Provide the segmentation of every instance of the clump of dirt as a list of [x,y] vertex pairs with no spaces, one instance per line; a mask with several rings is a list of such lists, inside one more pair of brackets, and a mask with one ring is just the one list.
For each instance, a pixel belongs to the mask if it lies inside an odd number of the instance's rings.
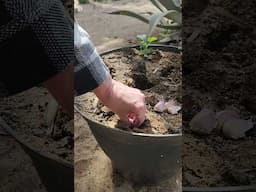
[[[235,20],[222,14],[224,10],[229,11],[240,19],[245,23],[250,21],[250,26],[255,26],[256,22],[256,13],[251,11],[255,6],[255,2],[251,1],[237,2],[239,1],[209,1],[208,6],[198,14],[191,17],[187,14],[184,15],[183,21],[184,25],[183,32],[184,45],[183,58],[183,134],[184,139],[183,156],[183,185],[199,187],[206,186],[217,186],[248,185],[256,183],[256,150],[255,146],[256,142],[256,137],[255,132],[248,133],[246,137],[238,140],[234,140],[226,138],[222,134],[217,131],[212,132],[210,136],[203,136],[192,133],[189,123],[194,116],[204,108],[210,108],[216,111],[224,110],[227,106],[233,106],[239,110],[239,116],[244,119],[252,119],[255,126],[256,122],[256,86],[255,82],[256,72],[255,58],[256,50],[256,42],[244,28]],[[251,14],[244,14],[249,10]]]
[[126,49],[123,51],[119,51],[108,54],[102,57],[104,61],[110,70],[113,79],[117,80],[131,87],[140,89],[146,95],[146,104],[147,110],[145,122],[139,127],[128,127],[118,120],[117,116],[107,108],[99,103],[97,97],[91,93],[86,94],[80,97],[77,102],[80,103],[80,109],[88,114],[91,118],[111,127],[119,128],[127,131],[152,134],[164,134],[181,133],[181,123],[182,125],[181,113],[175,114],[170,114],[166,112],[159,113],[154,111],[154,107],[160,99],[168,100],[172,99],[181,104],[181,72],[181,54],[167,51],[155,50],[150,59],[145,58],[136,54],[137,49]]
[[36,150],[42,152],[51,156],[57,159],[61,159],[68,162],[73,162],[73,152],[74,142],[73,138],[74,134],[73,127],[73,119],[63,110],[59,106],[54,122],[53,127],[48,126],[46,118],[47,116],[47,108],[49,103],[52,98],[46,89],[41,87],[36,87],[31,89],[10,97],[1,99],[0,102],[0,115],[5,121],[17,134],[23,141],[26,144],[32,147]]

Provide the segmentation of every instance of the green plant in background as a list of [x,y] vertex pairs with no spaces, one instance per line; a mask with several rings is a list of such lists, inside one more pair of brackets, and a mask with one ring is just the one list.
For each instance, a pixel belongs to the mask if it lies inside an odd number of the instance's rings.
[[79,3],[84,4],[92,3],[93,2],[97,2],[106,3],[114,1],[118,1],[116,0],[79,0]]
[[80,5],[81,4],[85,4],[90,3],[89,0],[79,0]]
[[145,23],[149,24],[149,29],[147,34],[147,37],[151,37],[156,28],[160,28],[164,29],[167,34],[166,34],[157,42],[162,43],[166,43],[172,41],[172,40],[179,41],[181,40],[182,15],[181,11],[182,9],[182,0],[150,0],[151,2],[159,11],[158,11],[154,13],[149,12],[142,14],[127,10],[121,10],[112,12],[109,14],[124,15],[129,16],[137,19]]
[[157,41],[157,37],[152,36],[148,37],[147,35],[138,35],[137,38],[139,39],[139,43],[140,49],[138,54],[143,56],[147,58],[153,53],[153,49],[149,47],[150,44],[156,41]]

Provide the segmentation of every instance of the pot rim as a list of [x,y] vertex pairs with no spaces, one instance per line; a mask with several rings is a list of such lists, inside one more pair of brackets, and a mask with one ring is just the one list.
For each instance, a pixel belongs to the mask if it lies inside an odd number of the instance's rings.
[[164,134],[166,135],[160,134],[148,134],[142,133],[130,132],[126,131],[116,128],[112,128],[103,124],[103,123],[97,121],[92,119],[87,115],[79,110],[80,109],[76,109],[83,117],[84,119],[92,122],[108,129],[115,130],[113,131],[119,132],[123,134],[135,136],[144,137],[150,137],[163,138],[174,137],[178,137],[182,136],[182,133],[176,134]]

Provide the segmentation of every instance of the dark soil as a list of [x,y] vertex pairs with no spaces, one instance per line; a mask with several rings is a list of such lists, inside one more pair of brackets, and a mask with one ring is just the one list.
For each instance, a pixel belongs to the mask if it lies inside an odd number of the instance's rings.
[[0,100],[1,118],[3,118],[6,122],[17,134],[23,141],[26,144],[34,148],[35,150],[43,152],[48,155],[54,158],[58,158],[69,162],[73,162],[73,147],[74,143],[73,138],[73,121],[66,113],[66,112],[59,108],[55,120],[54,125],[53,132],[50,131],[50,127],[48,127],[46,121],[47,107],[49,102],[51,98],[49,94],[46,89],[37,87],[10,97],[6,98]]
[[[246,30],[246,22],[250,26],[256,26],[256,13],[255,11],[256,5],[255,1],[225,1],[208,1],[208,5],[201,10],[194,9],[194,13],[190,12],[188,6],[184,12],[184,16],[183,20],[184,24],[183,37],[184,41],[183,64],[183,134],[184,139],[183,164],[183,186],[218,186],[247,185],[256,183],[256,138],[255,131],[249,132],[245,138],[238,140],[233,140],[225,138],[221,133],[215,132],[208,136],[201,136],[192,132],[188,124],[194,115],[196,115],[203,107],[209,107],[217,111],[221,110],[228,106],[232,105],[238,109],[242,118],[247,119],[252,118],[254,123],[256,122],[256,64],[255,60],[256,50],[256,42],[250,31]],[[229,11],[243,21],[245,25],[240,25],[238,21],[220,14],[221,9]],[[191,34],[197,30],[198,35],[191,39]]]
[[146,103],[147,109],[146,120],[141,127],[135,127],[129,128],[119,121],[117,116],[108,109],[99,103],[97,97],[91,93],[86,94],[79,98],[80,107],[84,111],[92,118],[111,127],[116,127],[128,131],[152,134],[164,134],[181,133],[181,111],[176,115],[172,115],[166,112],[158,113],[153,110],[154,106],[162,97],[167,100],[173,99],[180,103],[181,101],[181,54],[164,51],[155,50],[150,59],[146,59],[138,55],[136,49],[126,49],[128,50],[115,52],[102,57],[104,61],[110,70],[113,79],[117,80],[129,86],[142,90],[146,97]]

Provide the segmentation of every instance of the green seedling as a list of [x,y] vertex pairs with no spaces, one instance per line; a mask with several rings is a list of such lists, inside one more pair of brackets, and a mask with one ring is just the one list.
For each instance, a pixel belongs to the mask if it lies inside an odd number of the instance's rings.
[[151,46],[150,45],[154,42],[158,40],[158,38],[154,36],[152,36],[148,37],[148,36],[144,34],[142,35],[138,35],[137,37],[139,40],[139,48],[140,46],[139,55],[140,55],[147,58],[153,53],[153,49],[149,47]]

